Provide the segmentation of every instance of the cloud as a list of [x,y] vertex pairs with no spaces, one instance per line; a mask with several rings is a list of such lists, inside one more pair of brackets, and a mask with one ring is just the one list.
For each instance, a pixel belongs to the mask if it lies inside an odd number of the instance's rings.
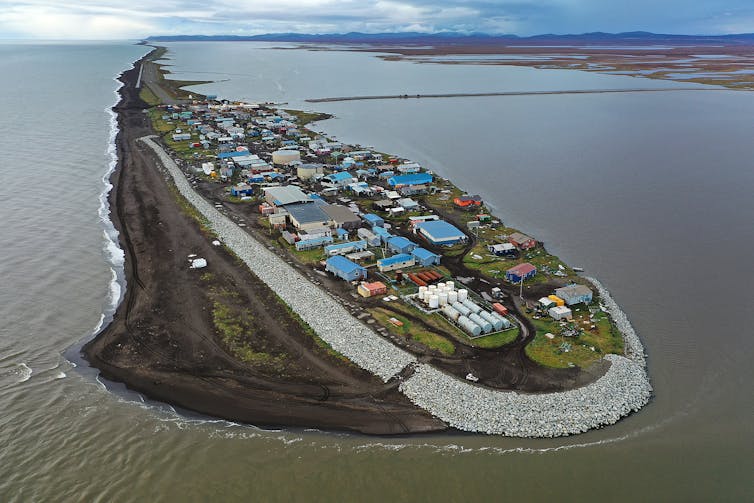
[[75,0],[64,4],[56,0],[6,0],[6,6],[0,12],[0,38],[64,38],[97,39],[137,38],[159,34],[254,34],[276,32],[326,33],[356,31],[373,32],[396,31],[477,31],[491,33],[514,33],[522,35],[545,33],[579,33],[589,31],[624,31],[643,30],[671,33],[721,33],[754,31],[754,4],[749,0],[706,0],[702,3],[683,0],[631,0],[501,0],[356,0],[142,0],[136,6],[120,0]]

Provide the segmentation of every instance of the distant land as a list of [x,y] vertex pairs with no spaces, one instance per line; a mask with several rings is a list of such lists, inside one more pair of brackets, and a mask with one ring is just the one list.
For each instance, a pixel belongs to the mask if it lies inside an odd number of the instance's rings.
[[180,35],[150,36],[145,41],[152,42],[198,41],[258,41],[281,42],[316,43],[401,44],[423,44],[428,43],[439,44],[497,44],[516,45],[554,43],[602,44],[608,42],[612,44],[625,44],[668,43],[688,45],[741,44],[747,45],[754,42],[754,33],[720,35],[692,35],[662,34],[640,31],[613,33],[596,32],[580,34],[544,34],[525,37],[509,34],[460,33],[456,32],[423,33],[413,32],[391,33],[362,33],[358,32],[322,34],[274,33],[247,36],[227,35]]

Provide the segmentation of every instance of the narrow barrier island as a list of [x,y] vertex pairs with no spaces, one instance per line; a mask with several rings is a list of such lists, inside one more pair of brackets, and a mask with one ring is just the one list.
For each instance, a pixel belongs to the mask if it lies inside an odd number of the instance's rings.
[[[153,62],[164,53],[158,48],[124,75],[119,108],[121,157],[112,202],[126,255],[128,292],[114,322],[85,347],[87,358],[107,376],[161,400],[212,415],[258,424],[295,425],[388,434],[428,432],[446,429],[524,437],[566,436],[611,424],[644,406],[652,398],[643,348],[626,317],[599,281],[583,276],[548,252],[540,241],[506,225],[486,209],[484,202],[415,162],[356,145],[346,145],[311,130],[306,123],[328,117],[314,112],[283,110],[271,104],[231,102],[180,90],[186,83],[164,79],[164,70]],[[121,178],[133,158],[140,160],[132,172],[145,179],[126,196]],[[149,274],[172,279],[164,285],[142,280]]]

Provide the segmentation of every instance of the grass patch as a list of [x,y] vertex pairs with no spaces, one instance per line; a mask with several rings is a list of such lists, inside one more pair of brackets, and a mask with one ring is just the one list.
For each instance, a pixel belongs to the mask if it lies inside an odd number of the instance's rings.
[[283,111],[295,117],[296,121],[299,125],[303,126],[309,123],[327,119],[332,118],[332,115],[324,113],[313,112],[309,112],[297,110],[292,110],[284,109]]
[[498,348],[515,341],[518,337],[521,329],[517,326],[515,326],[508,330],[478,338],[470,339],[471,344],[477,347],[490,349],[491,348]]
[[146,103],[151,106],[156,106],[162,103],[157,96],[153,92],[153,91],[146,86],[143,86],[139,93],[139,97]]
[[[410,338],[431,349],[436,350],[447,356],[452,355],[455,351],[455,345],[448,339],[438,334],[429,331],[423,328],[415,326],[408,318],[397,313],[383,308],[374,308],[369,310],[370,314],[383,326],[390,332],[394,334]],[[389,321],[390,318],[394,318],[400,321],[404,325],[398,327]]]

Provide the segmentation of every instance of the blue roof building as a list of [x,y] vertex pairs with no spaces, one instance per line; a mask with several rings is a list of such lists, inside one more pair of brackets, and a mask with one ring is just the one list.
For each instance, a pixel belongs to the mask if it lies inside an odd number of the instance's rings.
[[417,245],[408,239],[404,237],[400,236],[396,236],[388,239],[387,241],[388,249],[394,253],[403,254],[407,254],[411,252]]
[[322,235],[311,238],[305,238],[295,242],[295,247],[297,251],[303,251],[312,250],[333,242],[333,238],[331,236]]
[[391,257],[381,259],[377,260],[377,267],[380,272],[385,272],[415,265],[415,260],[413,256],[408,254],[398,254]]
[[430,251],[420,247],[418,247],[412,250],[411,254],[415,259],[416,263],[420,265],[425,267],[433,265],[439,265],[440,263],[441,256],[431,252]]
[[406,185],[413,185],[430,184],[433,180],[433,176],[428,173],[415,173],[413,174],[409,174],[393,176],[388,179],[388,184],[392,187],[396,187]]
[[366,279],[367,275],[367,272],[365,268],[339,255],[338,255],[327,258],[326,263],[325,270],[346,281],[354,281],[360,279]]
[[239,157],[244,157],[249,156],[252,154],[248,151],[230,151],[232,152],[227,152],[219,153],[217,157],[219,158],[217,159],[225,159]]
[[377,236],[383,241],[386,242],[389,238],[393,237],[393,235],[383,227],[381,226],[377,226],[372,228],[372,232]]
[[426,239],[430,243],[436,245],[452,245],[466,240],[466,235],[456,227],[449,223],[442,220],[434,220],[419,223],[415,227],[415,231]]
[[371,227],[384,227],[384,220],[379,216],[375,214],[368,214],[362,215],[362,219]]
[[348,231],[342,228],[337,228],[336,231],[336,235],[338,240],[342,240],[343,241],[348,239]]
[[328,182],[333,185],[338,186],[344,186],[357,181],[355,177],[350,173],[346,171],[335,173],[326,176],[323,178],[323,182]]

